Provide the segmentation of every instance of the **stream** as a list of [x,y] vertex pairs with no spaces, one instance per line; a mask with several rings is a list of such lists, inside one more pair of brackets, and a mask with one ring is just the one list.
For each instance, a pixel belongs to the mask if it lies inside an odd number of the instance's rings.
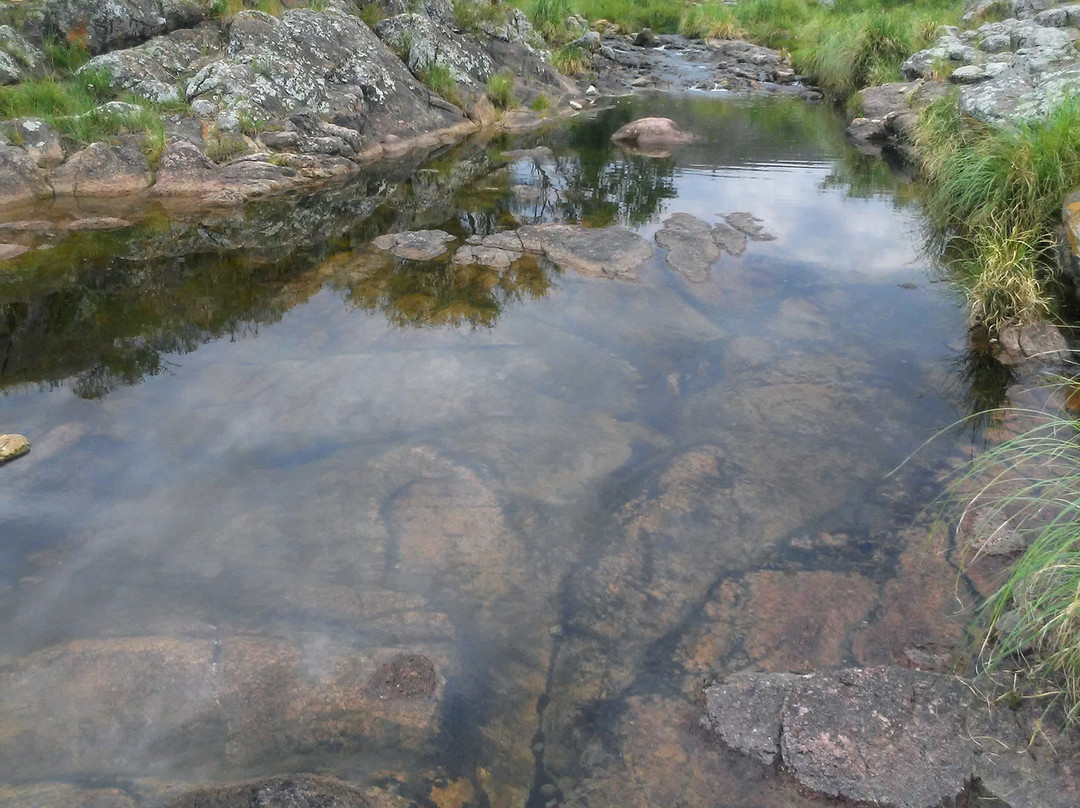
[[[531,135],[473,140],[432,158],[384,166],[304,196],[278,197],[213,214],[138,202],[58,203],[18,213],[17,236],[34,248],[0,271],[0,431],[27,434],[34,450],[0,471],[0,796],[97,793],[108,807],[159,806],[196,787],[285,773],[320,773],[370,788],[374,805],[798,808],[833,804],[722,748],[700,726],[702,685],[734,670],[810,671],[841,665],[895,664],[945,672],[962,660],[971,594],[932,523],[944,479],[971,450],[971,430],[938,431],[991,402],[1007,381],[967,352],[964,311],[935,268],[911,185],[847,145],[833,111],[792,99],[694,93],[635,97]],[[544,221],[627,226],[649,240],[675,212],[715,223],[737,211],[759,218],[764,235],[694,279],[671,269],[659,247],[635,281],[586,277],[535,258],[498,269],[396,259],[370,244],[379,234],[437,227],[460,239]],[[623,153],[608,142],[616,127],[643,115],[666,115],[702,139],[665,156]],[[102,214],[128,221],[116,230],[72,232],[69,223]]]

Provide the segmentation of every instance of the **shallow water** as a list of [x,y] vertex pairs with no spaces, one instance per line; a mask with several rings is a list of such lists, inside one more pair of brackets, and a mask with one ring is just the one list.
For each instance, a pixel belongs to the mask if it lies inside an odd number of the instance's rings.
[[[106,235],[28,235],[38,245],[0,276],[0,429],[29,435],[32,454],[0,470],[0,656],[0,781],[115,787],[146,806],[182,786],[288,771],[325,772],[445,805],[816,805],[784,781],[718,748],[697,726],[701,683],[740,668],[803,671],[844,664],[898,663],[946,670],[960,658],[966,591],[924,512],[965,438],[947,434],[892,471],[976,398],[962,354],[963,313],[932,276],[911,191],[882,166],[854,154],[830,111],[793,101],[696,96],[641,98],[522,140],[468,144],[425,164],[395,166],[319,192],[216,216],[155,208],[122,212],[134,225]],[[670,213],[687,212],[711,222],[735,210],[759,216],[772,240],[754,241],[695,283],[667,267],[660,249],[635,282],[589,278],[532,261],[506,272],[394,261],[368,245],[378,233],[439,226],[462,238],[539,220],[629,225],[650,240]],[[667,114],[704,139],[669,156],[634,156],[610,148],[608,135],[640,114]],[[502,159],[501,150],[541,144],[554,151]],[[68,221],[88,212],[55,208],[26,214]]]

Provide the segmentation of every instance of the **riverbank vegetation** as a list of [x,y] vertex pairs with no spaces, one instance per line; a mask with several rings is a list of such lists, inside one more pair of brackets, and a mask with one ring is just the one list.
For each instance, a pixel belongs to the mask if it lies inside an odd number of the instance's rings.
[[1066,99],[1041,121],[1007,127],[992,127],[964,121],[957,110],[955,97],[944,97],[927,108],[922,115],[914,146],[921,159],[925,208],[933,223],[956,239],[961,256],[953,263],[961,287],[967,292],[974,321],[993,326],[1048,317],[1053,309],[1053,272],[1056,244],[1053,232],[1064,196],[1080,186],[1080,100]]
[[977,623],[980,661],[985,673],[1005,689],[1007,696],[1041,697],[1061,705],[1070,724],[1080,718],[1080,497],[1080,421],[1070,415],[1048,416],[1040,412],[1020,412],[1019,417],[1037,424],[1002,442],[977,457],[953,490],[967,504],[959,520],[958,534],[968,567],[987,563],[995,553],[1021,552],[1017,561],[1009,566],[1003,583],[982,605]]
[[721,2],[680,0],[522,0],[525,8],[543,35],[558,46],[577,34],[567,24],[567,18],[576,13],[591,22],[606,20],[626,34],[648,27],[658,33],[677,33],[696,38],[742,38],[790,53],[796,69],[836,96],[845,98],[866,85],[899,79],[899,65],[910,54],[930,44],[939,25],[959,23],[961,4],[955,0],[839,0],[831,7],[812,0],[742,0],[730,6]]

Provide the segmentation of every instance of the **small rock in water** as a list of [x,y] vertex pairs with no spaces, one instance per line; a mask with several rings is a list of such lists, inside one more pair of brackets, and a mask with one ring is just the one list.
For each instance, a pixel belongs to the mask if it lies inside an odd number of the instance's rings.
[[27,246],[7,243],[0,243],[0,261],[9,260],[16,258],[29,250]]
[[651,28],[645,27],[635,36],[634,44],[639,47],[654,47],[657,43],[657,37]]
[[0,436],[0,463],[5,463],[28,453],[31,447],[30,441],[26,437],[16,434],[5,434]]
[[774,240],[776,237],[766,232],[762,226],[762,220],[746,212],[735,212],[725,216],[725,221],[731,226],[745,234],[752,240],[757,241],[763,241]]
[[633,121],[620,128],[611,136],[611,140],[617,144],[630,143],[641,145],[669,145],[686,144],[694,142],[697,138],[694,134],[683,131],[671,119],[659,117],[648,117]]
[[78,231],[94,231],[118,229],[130,226],[130,222],[123,219],[112,217],[89,217],[75,220],[68,224],[68,229]]
[[408,260],[423,261],[435,259],[447,252],[447,244],[454,241],[455,237],[441,230],[418,230],[382,235],[373,240],[374,246],[382,250],[387,250],[397,257]]

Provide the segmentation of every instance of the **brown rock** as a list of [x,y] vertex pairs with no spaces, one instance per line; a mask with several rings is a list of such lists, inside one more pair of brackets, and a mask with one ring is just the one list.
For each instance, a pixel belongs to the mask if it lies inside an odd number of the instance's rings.
[[0,204],[11,204],[53,195],[44,173],[25,150],[11,145],[0,145]]
[[88,217],[75,220],[68,223],[67,228],[73,231],[101,231],[119,229],[128,227],[132,224],[128,221],[123,219],[112,217]]
[[136,801],[119,789],[82,789],[67,784],[45,783],[16,786],[0,786],[0,803],[7,808],[136,808]]
[[30,451],[31,445],[28,439],[21,435],[15,434],[5,434],[0,436],[0,463],[4,463],[22,456],[26,454]]
[[680,130],[672,119],[657,117],[648,117],[635,120],[619,129],[610,138],[616,144],[628,143],[644,146],[654,145],[658,146],[687,144],[693,142],[697,139],[696,135]]
[[27,252],[30,248],[24,245],[5,243],[0,243],[0,261],[11,260]]
[[66,162],[52,172],[50,180],[54,190],[58,195],[93,196],[120,196],[142,191],[149,187],[152,181],[152,176],[147,159],[140,146],[133,139],[115,143],[95,142],[74,155]]

